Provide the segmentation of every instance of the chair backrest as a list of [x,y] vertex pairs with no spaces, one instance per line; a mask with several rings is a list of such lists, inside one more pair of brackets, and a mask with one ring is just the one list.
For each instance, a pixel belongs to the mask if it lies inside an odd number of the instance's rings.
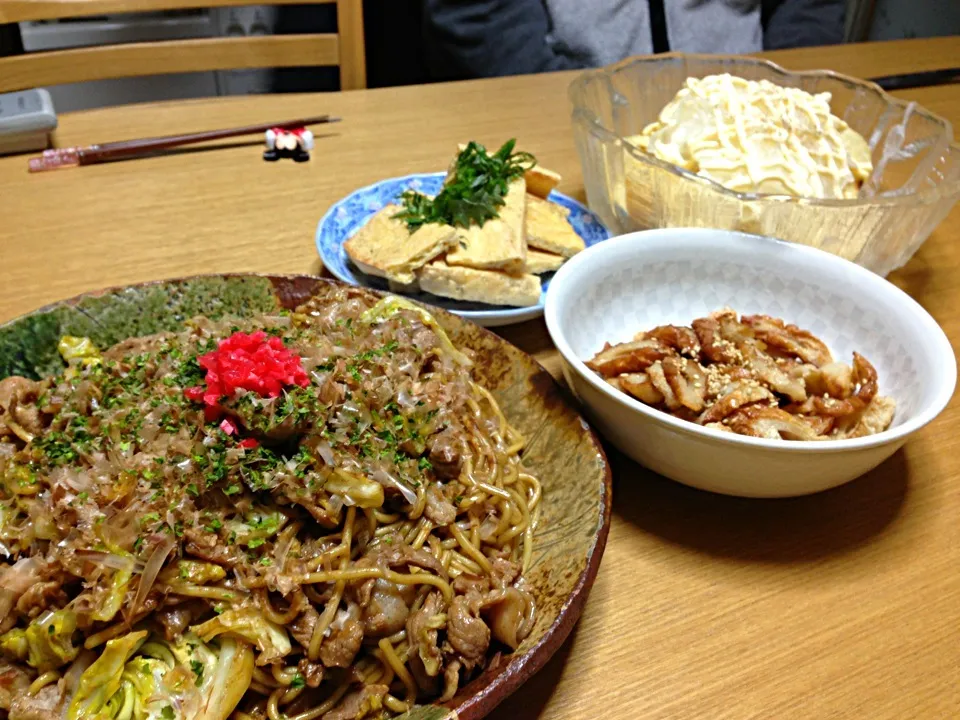
[[[364,88],[366,84],[366,71],[362,0],[266,0],[271,5],[337,4],[338,33],[204,38],[118,44],[27,53],[0,59],[0,92],[76,82],[171,73],[260,68],[314,66],[339,66],[342,90]],[[261,0],[0,0],[0,24],[98,15],[266,4]]]
[[872,24],[876,4],[876,0],[846,0],[845,27],[844,42],[861,42],[868,38]]

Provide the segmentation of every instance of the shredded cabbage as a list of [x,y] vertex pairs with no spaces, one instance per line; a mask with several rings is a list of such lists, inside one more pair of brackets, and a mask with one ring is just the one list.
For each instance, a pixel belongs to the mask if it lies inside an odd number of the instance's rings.
[[170,704],[166,699],[158,694],[159,680],[169,668],[161,661],[143,657],[134,657],[127,662],[122,672],[120,689],[106,703],[106,715],[113,720],[133,720],[147,717],[162,716],[162,708]]
[[241,638],[255,645],[259,651],[258,664],[266,664],[285,656],[291,652],[291,645],[286,630],[281,626],[270,621],[253,608],[230,609],[199,625],[194,626],[190,629],[206,642],[217,636],[225,634]]
[[345,504],[352,505],[362,508],[381,508],[385,500],[383,486],[379,483],[348,471],[336,469],[324,483],[324,489],[333,495],[338,495],[343,498]]
[[253,651],[249,644],[230,638],[223,638],[215,644],[207,644],[192,633],[185,633],[178,643],[169,643],[154,635],[147,639],[147,631],[132,633],[109,642],[100,658],[82,674],[67,714],[67,720],[218,720],[227,720],[251,683],[253,671]]
[[75,614],[68,610],[56,610],[47,612],[35,620],[25,629],[13,629],[4,634],[0,639],[0,650],[12,659],[23,661],[42,672],[56,669],[72,661],[79,654],[79,647],[73,645],[73,635],[77,628],[77,619]]
[[[120,691],[123,673],[127,662],[143,643],[148,635],[147,631],[139,631],[108,641],[101,655],[80,677],[77,688],[67,712],[67,720],[90,720],[113,717],[107,706],[112,697]],[[113,711],[119,710],[114,702]]]
[[158,579],[165,584],[178,581],[183,581],[194,584],[201,585],[221,580],[226,577],[226,572],[222,566],[214,563],[190,560],[181,560],[160,572]]
[[[131,570],[115,570],[110,581],[108,592],[100,607],[91,615],[96,621],[109,621],[119,612],[128,589],[132,576]],[[130,554],[122,553],[126,556]]]
[[252,679],[254,667],[253,651],[247,643],[224,637],[220,642],[219,658],[211,673],[206,673],[201,687],[202,701],[198,720],[226,720],[245,694]]
[[232,533],[236,533],[235,542],[241,545],[249,545],[252,540],[256,546],[279,532],[287,522],[287,515],[259,506],[246,514],[243,521],[237,520],[231,520],[226,523],[225,528]]
[[29,644],[26,638],[26,633],[24,629],[15,628],[0,636],[0,650],[6,656],[14,660],[25,661],[29,653]]
[[388,319],[402,310],[408,310],[417,314],[425,325],[433,330],[438,337],[443,349],[455,362],[465,367],[470,367],[473,363],[467,356],[456,348],[444,330],[430,313],[419,305],[407,299],[395,296],[387,296],[362,313],[360,317],[361,321],[370,324]]
[[28,466],[10,461],[6,466],[3,475],[3,484],[5,489],[16,495],[26,495],[30,496],[35,495],[43,488],[37,481],[36,475]]

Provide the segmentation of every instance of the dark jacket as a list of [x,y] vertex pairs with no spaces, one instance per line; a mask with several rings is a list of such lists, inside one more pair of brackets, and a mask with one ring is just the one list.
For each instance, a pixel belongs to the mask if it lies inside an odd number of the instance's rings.
[[[550,21],[542,0],[424,0],[424,31],[427,64],[433,79],[459,79],[531,73],[582,68],[583,64],[576,59],[555,52],[546,41]],[[762,0],[761,9],[764,49],[837,44],[843,41],[845,0]]]

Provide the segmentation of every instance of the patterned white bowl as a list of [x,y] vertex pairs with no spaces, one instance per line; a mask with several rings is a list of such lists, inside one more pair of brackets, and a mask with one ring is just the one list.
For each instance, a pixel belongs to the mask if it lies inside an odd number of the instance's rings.
[[[848,482],[881,463],[905,443],[908,437],[935,418],[951,398],[956,384],[956,362],[949,340],[931,316],[905,293],[878,276],[836,256],[809,247],[728,231],[705,229],[662,229],[629,234],[590,248],[566,264],[555,276],[546,298],[545,319],[551,336],[562,356],[566,380],[603,434],[626,454],[655,471],[680,482],[719,493],[755,497],[784,497],[813,493]],[[769,314],[808,329],[827,343],[836,358],[849,362],[856,349],[878,368],[880,392],[897,400],[897,413],[890,429],[874,436],[838,441],[795,442],[760,439],[720,432],[672,417],[613,389],[583,364],[607,343],[630,340],[636,332],[662,324],[686,324],[726,305],[742,313]]]

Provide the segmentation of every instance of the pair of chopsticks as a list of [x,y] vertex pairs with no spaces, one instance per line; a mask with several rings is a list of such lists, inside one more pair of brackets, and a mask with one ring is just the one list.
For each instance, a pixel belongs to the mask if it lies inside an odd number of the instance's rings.
[[946,68],[942,69],[870,78],[870,81],[875,83],[887,91],[891,91],[940,85],[960,83],[960,68]]
[[338,122],[339,118],[328,115],[276,123],[269,123],[187,134],[106,143],[97,145],[47,150],[40,157],[30,158],[28,166],[30,172],[39,172],[62,168],[96,164],[143,156],[159,151],[209,141],[262,133],[274,128],[291,129],[317,124]]

